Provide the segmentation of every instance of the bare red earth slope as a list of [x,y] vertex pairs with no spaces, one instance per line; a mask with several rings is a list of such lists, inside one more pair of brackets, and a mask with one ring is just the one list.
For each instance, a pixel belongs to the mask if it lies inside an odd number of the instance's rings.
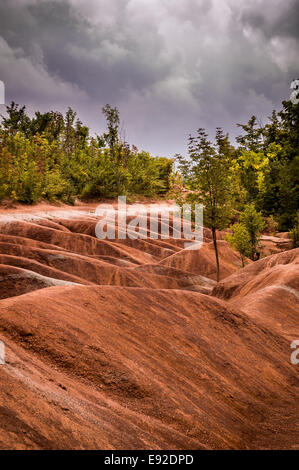
[[6,345],[6,364],[0,366],[0,449],[234,449],[299,448],[298,422],[298,367],[290,363],[290,341],[299,339],[298,318],[298,250],[273,255],[241,270],[239,257],[224,241],[220,242],[222,281],[216,286],[213,250],[208,238],[200,251],[183,251],[183,240],[127,240],[101,241],[94,237],[95,217],[83,215],[75,219],[7,220],[0,224],[0,338]]

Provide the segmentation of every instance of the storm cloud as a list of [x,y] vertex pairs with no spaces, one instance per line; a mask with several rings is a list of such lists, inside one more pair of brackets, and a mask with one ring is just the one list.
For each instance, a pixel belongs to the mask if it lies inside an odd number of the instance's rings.
[[63,111],[69,106],[74,108],[82,120],[90,125],[93,132],[101,133],[105,124],[100,110],[106,102],[119,107],[126,131],[126,138],[132,143],[157,155],[171,156],[177,152],[186,153],[187,135],[204,126],[213,136],[216,126],[221,126],[234,137],[238,132],[235,123],[246,122],[253,113],[264,122],[274,108],[279,109],[282,100],[289,99],[291,81],[299,76],[299,1],[290,0],[149,0],[2,0],[0,6],[0,79],[6,83],[7,99],[26,105],[31,112],[36,109],[57,109]]

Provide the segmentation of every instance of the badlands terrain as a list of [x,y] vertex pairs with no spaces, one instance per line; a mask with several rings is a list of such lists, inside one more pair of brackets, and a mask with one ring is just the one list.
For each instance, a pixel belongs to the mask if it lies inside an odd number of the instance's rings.
[[45,206],[37,208],[0,209],[0,339],[5,345],[5,364],[0,366],[0,449],[299,449],[298,410],[298,366],[291,363],[291,342],[299,338],[298,304],[299,296],[299,250],[290,250],[287,234],[263,238],[268,256],[241,269],[241,258],[223,240],[219,240],[221,279],[217,285],[215,258],[209,230],[204,230],[204,246],[199,250],[185,251],[183,239],[155,240],[100,240],[95,237],[95,205],[74,208],[56,208]]

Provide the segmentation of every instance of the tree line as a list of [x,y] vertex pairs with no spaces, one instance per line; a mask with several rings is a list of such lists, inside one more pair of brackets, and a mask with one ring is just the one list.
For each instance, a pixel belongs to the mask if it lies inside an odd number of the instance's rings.
[[299,105],[295,105],[288,101],[284,101],[282,110],[278,113],[274,111],[266,124],[262,126],[254,115],[247,124],[238,124],[243,133],[236,139],[237,145],[233,147],[228,136],[221,128],[217,128],[215,138],[211,141],[204,128],[199,128],[195,136],[190,135],[188,145],[188,158],[176,155],[178,166],[176,192],[177,201],[182,203],[182,188],[190,189],[184,200],[192,204],[200,202],[204,205],[204,225],[212,230],[219,281],[219,261],[216,232],[230,227],[230,232],[226,238],[241,254],[243,264],[246,257],[256,260],[260,257],[259,244],[259,235],[266,226],[274,231],[279,230],[291,230],[294,248],[299,245],[299,193],[298,188],[299,170]]
[[54,111],[44,113],[36,112],[33,118],[28,117],[25,106],[21,107],[13,102],[7,108],[6,116],[2,116],[0,128],[0,200],[9,199],[23,203],[32,204],[42,199],[70,203],[74,202],[75,198],[105,198],[114,197],[119,194],[128,195],[161,196],[170,190],[173,160],[162,157],[154,157],[145,151],[139,151],[135,146],[131,146],[121,137],[119,111],[107,104],[102,110],[107,120],[107,131],[101,135],[91,136],[89,128],[82,123],[70,107],[64,115]]
[[[266,225],[274,230],[291,231],[294,247],[299,245],[298,181],[299,173],[299,106],[285,100],[279,113],[274,111],[266,124],[262,126],[254,115],[247,124],[238,124],[242,132],[234,146],[222,128],[216,128],[215,138],[211,141],[204,128],[198,129],[197,134],[189,136],[187,158],[177,154],[175,158],[155,157],[128,144],[121,136],[119,110],[107,104],[102,110],[106,119],[107,129],[101,135],[91,136],[89,128],[78,119],[76,112],[69,108],[64,115],[59,112],[51,111],[44,113],[36,112],[33,118],[28,116],[25,106],[21,107],[13,102],[9,105],[0,125],[0,201],[7,199],[29,204],[42,200],[72,202],[77,198],[107,198],[119,195],[174,196],[179,203],[186,202],[193,204],[200,203],[204,204],[204,226],[211,228],[219,277],[219,260],[217,242],[217,231],[231,227],[227,239],[240,253],[243,262],[248,257],[254,260],[259,258],[259,235]],[[178,165],[174,171],[174,160]]]

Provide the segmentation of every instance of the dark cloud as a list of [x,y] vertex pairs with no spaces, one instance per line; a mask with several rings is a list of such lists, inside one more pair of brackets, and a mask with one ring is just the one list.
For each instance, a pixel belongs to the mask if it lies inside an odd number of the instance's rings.
[[93,129],[99,132],[104,124],[99,109],[108,102],[120,108],[129,139],[140,147],[148,149],[154,153],[171,155],[179,151],[185,152],[187,134],[205,126],[213,134],[216,126],[222,126],[235,136],[237,122],[245,122],[254,113],[264,120],[283,99],[288,99],[290,82],[298,74],[298,2],[291,0],[246,0],[125,0],[12,0],[2,0],[0,6],[0,78],[6,83],[8,98],[28,105],[30,109],[65,108],[70,104]]
[[[280,2],[280,8],[276,2],[277,1],[265,1],[264,6],[261,10],[257,9],[256,11],[245,11],[242,15],[242,20],[244,24],[247,24],[263,33],[268,38],[280,37],[299,38],[299,0],[293,0],[289,2]],[[283,8],[281,8],[282,4]]]

